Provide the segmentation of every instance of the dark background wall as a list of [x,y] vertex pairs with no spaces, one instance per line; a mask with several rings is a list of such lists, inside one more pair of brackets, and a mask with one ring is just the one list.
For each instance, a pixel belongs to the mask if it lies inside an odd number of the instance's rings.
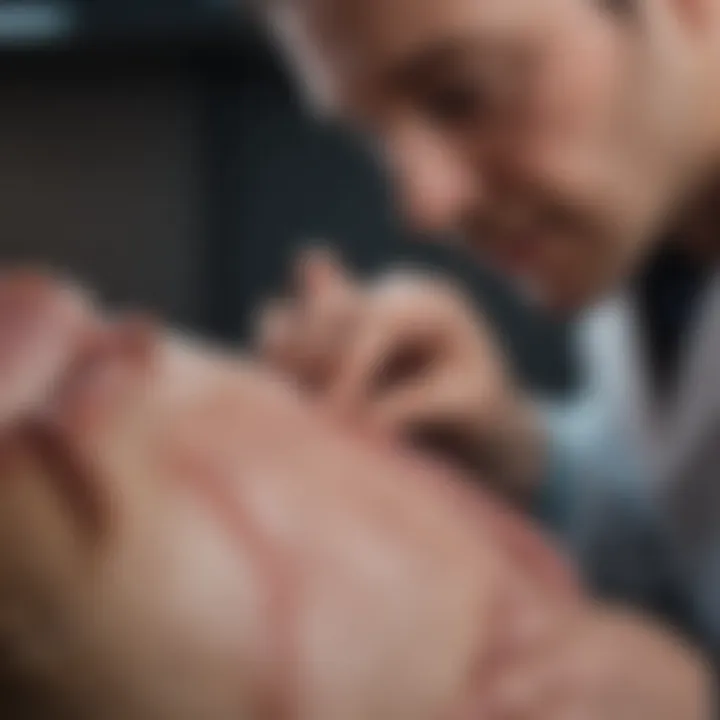
[[[411,262],[450,272],[468,287],[497,326],[519,372],[533,386],[558,392],[571,384],[574,376],[566,348],[564,329],[528,312],[503,286],[456,251],[415,242],[398,228],[381,175],[367,156],[338,131],[320,126],[304,115],[275,57],[224,0],[94,0],[65,5],[10,0],[0,4],[0,254],[4,261],[23,259],[61,267],[90,282],[114,303],[148,306],[175,321],[227,339],[246,338],[255,304],[280,287],[293,254],[307,240],[332,240],[358,272],[373,272],[392,263]],[[37,22],[43,9],[54,8],[56,24]],[[36,12],[35,25],[17,22],[27,9]],[[14,9],[15,37],[6,9]]]

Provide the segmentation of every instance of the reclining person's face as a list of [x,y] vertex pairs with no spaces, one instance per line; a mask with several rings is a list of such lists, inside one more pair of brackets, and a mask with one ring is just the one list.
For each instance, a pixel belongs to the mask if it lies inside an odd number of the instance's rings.
[[[164,338],[140,327],[103,324],[70,295],[19,283],[0,286],[0,345],[4,374],[18,390],[3,406],[7,421],[0,465],[0,660],[6,683],[21,704],[24,679],[34,702],[51,699],[51,715],[126,720],[277,718],[312,720],[470,719],[494,632],[530,604],[556,606],[567,591],[562,572],[541,541],[444,472],[322,418],[289,388],[250,364]],[[3,315],[23,297],[28,309],[11,338]]]

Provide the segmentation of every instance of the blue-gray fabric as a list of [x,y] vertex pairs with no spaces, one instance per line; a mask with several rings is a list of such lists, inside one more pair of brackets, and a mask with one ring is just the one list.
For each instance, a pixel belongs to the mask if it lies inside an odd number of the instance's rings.
[[[537,498],[536,514],[575,559],[584,578],[600,597],[641,607],[668,622],[705,647],[715,657],[720,657],[720,648],[714,639],[720,636],[720,629],[696,613],[697,600],[682,571],[682,562],[668,532],[633,456],[632,448],[626,447],[625,438],[617,436],[603,412],[602,403],[589,397],[570,406],[544,408],[550,443],[546,474]],[[702,598],[705,604],[720,607],[720,594],[712,598]]]

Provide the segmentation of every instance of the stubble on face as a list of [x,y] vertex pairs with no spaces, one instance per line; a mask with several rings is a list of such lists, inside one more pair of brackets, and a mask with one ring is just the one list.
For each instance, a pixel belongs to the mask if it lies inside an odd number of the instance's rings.
[[[645,39],[635,20],[592,1],[554,0],[295,0],[286,6],[285,22],[295,35],[286,45],[307,87],[322,88],[326,110],[378,137],[408,220],[418,229],[462,234],[482,257],[497,260],[501,266],[525,265],[519,276],[539,286],[551,306],[568,309],[591,301],[630,275],[671,221],[693,168],[688,167],[691,93],[682,90],[682,63],[673,56],[660,62],[658,54],[662,38]],[[483,108],[465,109],[465,118],[447,118],[448,101],[456,114],[471,90]],[[510,57],[527,57],[525,75],[508,70]]]

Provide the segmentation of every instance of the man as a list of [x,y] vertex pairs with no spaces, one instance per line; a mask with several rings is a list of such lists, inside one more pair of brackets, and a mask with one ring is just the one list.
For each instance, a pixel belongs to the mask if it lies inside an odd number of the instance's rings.
[[[475,720],[487,716],[487,688],[504,680],[503,655],[525,636],[544,637],[553,627],[594,611],[557,555],[533,528],[451,471],[328,415],[291,386],[258,365],[165,333],[144,321],[109,318],[78,292],[45,279],[15,276],[0,279],[0,707],[5,720],[337,720]],[[708,680],[700,657],[671,634],[645,623],[642,645],[677,658],[670,677],[651,703],[633,693],[635,717],[704,718],[703,696]],[[629,618],[609,610],[598,625],[611,643]],[[545,718],[546,705],[540,702],[528,718]]]
[[[321,261],[312,269],[300,303],[268,319],[268,357],[300,377],[322,378],[321,389],[335,410],[403,434],[438,430],[494,467],[510,490],[538,503],[559,532],[575,545],[598,588],[669,615],[717,654],[720,650],[720,485],[717,481],[718,394],[714,368],[720,356],[719,300],[714,280],[717,180],[720,163],[720,4],[711,0],[267,0],[260,4],[319,108],[372,135],[395,178],[398,198],[408,220],[420,230],[460,232],[472,246],[550,308],[568,313],[606,298],[584,325],[591,372],[584,408],[547,416],[507,376],[492,339],[453,290],[423,280],[388,280],[366,291]],[[557,642],[556,663],[527,661],[507,709],[522,716],[522,705],[549,691],[546,666],[570,681],[577,656],[600,657],[593,633],[576,629]],[[600,659],[585,686],[586,713],[599,713],[592,691],[628,653],[620,642]],[[659,688],[666,658],[636,658],[636,669],[654,665]],[[388,383],[387,366],[410,355],[415,360]]]

